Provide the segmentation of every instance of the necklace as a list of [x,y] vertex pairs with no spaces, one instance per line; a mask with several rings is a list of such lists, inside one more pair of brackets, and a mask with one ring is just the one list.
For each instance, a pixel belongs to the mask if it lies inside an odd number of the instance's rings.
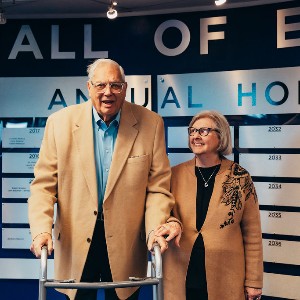
[[208,180],[205,180],[205,179],[201,171],[199,166],[197,166],[197,167],[202,178],[204,182],[204,186],[205,188],[208,187],[208,183],[209,181],[212,177],[215,172],[219,166],[218,164],[214,169],[212,173],[209,177]]

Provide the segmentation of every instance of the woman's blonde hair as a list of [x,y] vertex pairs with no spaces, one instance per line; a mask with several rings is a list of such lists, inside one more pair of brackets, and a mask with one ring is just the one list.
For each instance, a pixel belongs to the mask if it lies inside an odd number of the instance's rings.
[[228,155],[232,153],[232,142],[230,129],[229,124],[225,116],[220,113],[216,111],[212,111],[208,110],[207,111],[203,111],[194,116],[191,121],[189,125],[189,127],[193,127],[193,124],[198,120],[204,118],[209,118],[215,123],[216,127],[220,132],[218,132],[220,143],[219,142],[218,152],[220,156]]

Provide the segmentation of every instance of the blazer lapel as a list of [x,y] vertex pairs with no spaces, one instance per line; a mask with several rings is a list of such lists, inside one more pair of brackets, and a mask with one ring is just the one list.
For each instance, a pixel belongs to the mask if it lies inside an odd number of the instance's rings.
[[93,131],[92,118],[92,107],[91,100],[90,100],[83,104],[82,105],[82,110],[77,119],[74,123],[73,134],[78,153],[81,161],[82,171],[84,175],[86,182],[91,194],[94,203],[97,205],[98,201],[97,192],[97,188],[96,173],[94,151]]
[[137,121],[131,109],[130,104],[125,101],[122,107],[119,128],[116,142],[111,164],[105,193],[104,197],[104,201],[108,198],[122,171],[129,156],[129,154],[134,144],[134,142],[138,133],[137,129],[133,127],[137,122]]

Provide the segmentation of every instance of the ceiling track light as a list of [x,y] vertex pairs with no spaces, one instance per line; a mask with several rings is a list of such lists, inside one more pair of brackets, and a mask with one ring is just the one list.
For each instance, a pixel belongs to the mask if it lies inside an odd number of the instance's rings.
[[2,6],[2,0],[0,2],[0,25],[6,24],[6,20],[7,22],[4,10]]
[[227,1],[225,0],[215,0],[215,4],[218,6],[222,5]]
[[118,13],[116,9],[114,8],[117,6],[117,2],[116,1],[112,1],[111,4],[108,9],[107,14],[107,18],[110,19],[115,19],[117,17]]
[[6,24],[7,19],[6,21],[6,15],[5,17],[4,11],[1,10],[0,13],[0,25]]

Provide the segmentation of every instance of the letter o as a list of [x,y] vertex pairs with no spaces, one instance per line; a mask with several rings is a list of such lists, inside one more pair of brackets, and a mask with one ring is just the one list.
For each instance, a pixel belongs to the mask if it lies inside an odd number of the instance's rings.
[[[188,28],[182,21],[176,20],[170,20],[163,22],[157,29],[154,38],[155,45],[158,51],[167,56],[175,56],[180,54],[185,51],[188,46],[190,42],[190,32]],[[169,28],[172,27],[178,28],[182,35],[182,40],[178,47],[172,49],[168,48],[163,44],[162,40],[162,36],[165,30]]]
[[[270,83],[267,87],[265,91],[265,97],[268,102],[272,105],[273,105],[277,106],[282,104],[288,99],[289,91],[286,85],[282,82],[278,81],[273,81],[275,82]],[[284,93],[283,98],[279,101],[274,101],[270,96],[270,92],[273,87],[276,86],[276,85],[281,87],[283,89]]]

